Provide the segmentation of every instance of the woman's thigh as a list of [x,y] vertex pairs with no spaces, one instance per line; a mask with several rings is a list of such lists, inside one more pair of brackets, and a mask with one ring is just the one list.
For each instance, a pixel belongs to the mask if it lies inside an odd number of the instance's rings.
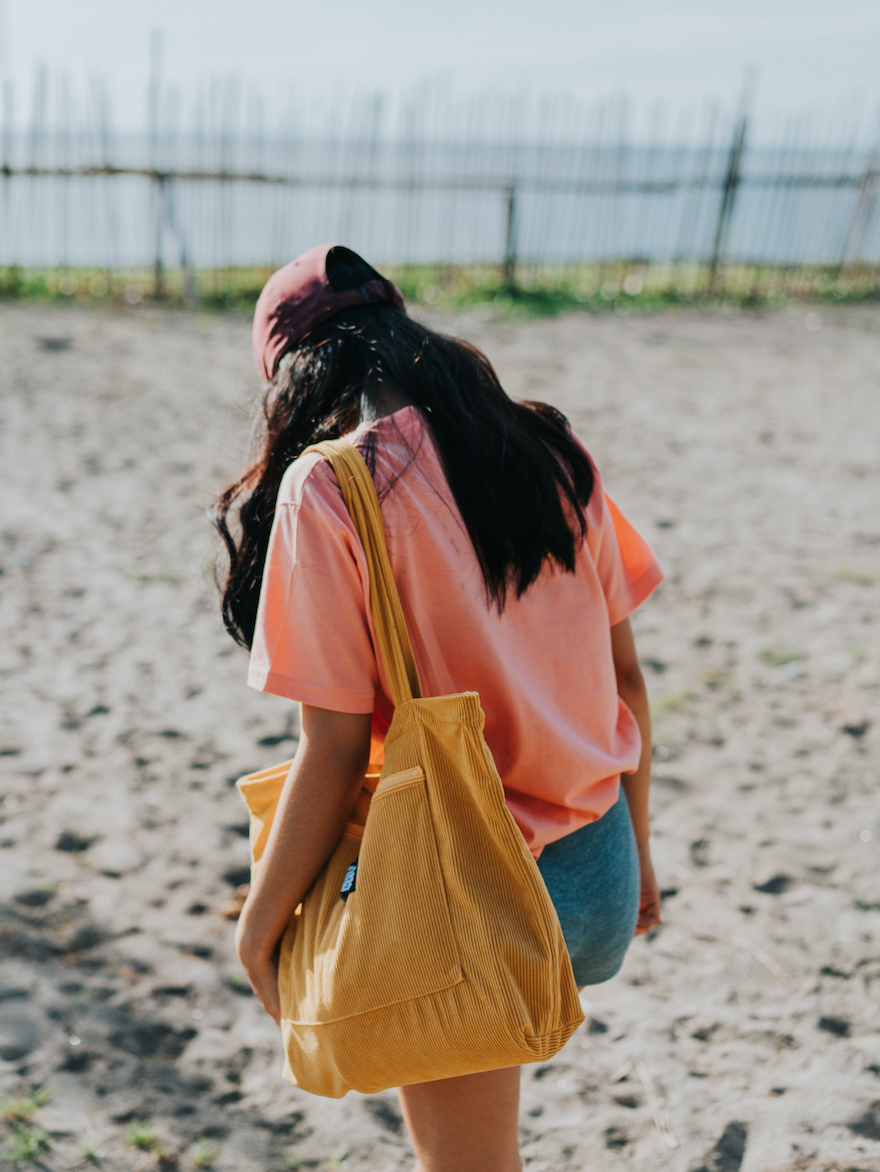
[[618,802],[598,820],[545,847],[539,859],[538,864],[558,914],[578,986],[596,984],[609,979],[620,969],[627,949],[634,936],[638,912],[640,881],[638,855],[627,803],[622,793]]
[[518,1146],[518,1122],[520,1067],[497,1070],[398,1088],[401,1106],[417,1158],[416,1172],[522,1172]]

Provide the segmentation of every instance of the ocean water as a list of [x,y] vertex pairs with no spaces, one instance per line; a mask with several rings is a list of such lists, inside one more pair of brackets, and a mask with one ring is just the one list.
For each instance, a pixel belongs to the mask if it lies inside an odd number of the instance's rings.
[[[216,144],[210,150],[195,140],[182,140],[158,160],[161,171],[228,173],[227,179],[170,178],[161,185],[147,176],[55,176],[8,174],[0,178],[0,265],[128,267],[152,264],[159,250],[166,265],[175,266],[184,254],[195,268],[279,264],[319,241],[341,240],[378,263],[502,263],[512,239],[516,259],[529,263],[566,263],[617,260],[706,260],[713,250],[729,157],[727,149],[504,143],[321,141]],[[865,151],[766,149],[746,150],[724,250],[729,260],[787,265],[880,260],[880,216],[876,162]],[[99,164],[105,158],[86,142],[62,152],[45,145],[38,156],[22,138],[7,155],[12,167]],[[112,161],[123,166],[149,168],[156,153],[145,138],[131,137],[116,142]],[[266,174],[286,182],[255,182],[239,176]]]

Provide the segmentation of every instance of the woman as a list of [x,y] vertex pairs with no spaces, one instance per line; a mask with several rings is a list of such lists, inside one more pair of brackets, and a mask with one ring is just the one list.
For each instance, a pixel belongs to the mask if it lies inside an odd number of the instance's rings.
[[[504,783],[506,801],[538,864],[558,912],[579,986],[607,980],[620,968],[629,940],[659,922],[659,895],[650,858],[648,815],[650,736],[647,698],[627,617],[663,578],[652,552],[603,493],[599,473],[559,412],[541,403],[517,404],[507,397],[486,357],[468,344],[434,333],[407,317],[399,291],[355,254],[339,246],[321,246],[274,274],[258,301],[254,325],[255,358],[268,387],[264,445],[256,462],[221,498],[218,523],[231,558],[222,607],[228,631],[251,652],[249,684],[301,703],[301,738],[256,880],[236,929],[238,954],[264,1010],[279,1021],[275,949],[295,909],[334,849],[356,799],[368,761],[379,762],[392,711],[388,682],[377,656],[363,552],[329,465],[315,454],[297,458],[313,442],[348,434],[366,460],[379,492],[389,554],[426,696],[477,690],[486,716],[485,736]],[[400,1099],[421,1172],[514,1172],[521,1168],[517,1142],[519,1072],[517,1067],[400,1088]],[[237,536],[228,526],[237,512]]]

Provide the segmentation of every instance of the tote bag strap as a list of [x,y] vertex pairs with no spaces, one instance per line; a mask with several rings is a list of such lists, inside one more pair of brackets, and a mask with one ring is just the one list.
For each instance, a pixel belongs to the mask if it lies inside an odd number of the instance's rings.
[[399,596],[388,557],[383,520],[375,487],[367,465],[354,445],[345,438],[313,444],[303,452],[317,452],[329,462],[339,483],[343,498],[365,551],[369,575],[371,609],[382,661],[390,684],[393,702],[397,706],[408,700],[421,697],[421,685]]

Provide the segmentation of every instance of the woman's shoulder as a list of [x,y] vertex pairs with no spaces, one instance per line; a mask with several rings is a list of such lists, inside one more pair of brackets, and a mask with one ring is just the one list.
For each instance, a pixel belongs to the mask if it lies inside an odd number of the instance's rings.
[[572,439],[586,457],[592,470],[593,476],[593,486],[586,511],[588,531],[591,525],[595,526],[598,520],[604,515],[605,509],[604,503],[605,495],[605,489],[602,474],[595,459],[580,437],[573,429],[570,433]]
[[329,511],[333,513],[338,511],[336,506],[342,499],[338,483],[328,461],[317,452],[307,452],[292,462],[283,475],[277,496],[276,507],[307,508],[319,512]]
[[571,438],[584,455],[586,456],[592,468],[595,476],[599,476],[599,469],[595,459],[579,434],[572,428],[569,433]]
[[[291,463],[283,475],[276,504],[299,506],[314,501],[342,499],[339,487],[330,463],[317,452],[306,452]],[[413,406],[408,406],[377,420],[362,423],[346,437],[363,453],[372,437],[382,452],[401,444],[411,453],[413,437],[420,439],[428,434],[421,412]]]
[[371,437],[375,442],[383,447],[402,443],[407,446],[411,446],[413,439],[422,437],[430,433],[421,410],[413,405],[407,405],[389,414],[374,420],[361,423],[349,437],[357,447],[363,448]]

